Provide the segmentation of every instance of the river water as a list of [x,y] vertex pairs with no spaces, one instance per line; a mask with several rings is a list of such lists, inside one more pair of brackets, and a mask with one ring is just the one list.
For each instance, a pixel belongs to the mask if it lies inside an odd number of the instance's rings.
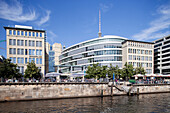
[[0,113],[9,113],[7,112],[13,113],[11,112],[20,113],[70,113],[170,113],[170,93],[164,93],[160,94],[148,94],[136,96],[121,96],[107,97],[99,98],[101,97],[89,98],[83,98],[69,99],[49,100],[33,101],[13,102],[8,102],[0,103]]

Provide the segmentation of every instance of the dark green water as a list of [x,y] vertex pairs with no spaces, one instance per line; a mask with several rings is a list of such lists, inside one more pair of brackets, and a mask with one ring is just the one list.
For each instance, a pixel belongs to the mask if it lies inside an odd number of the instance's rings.
[[96,98],[86,98],[68,99],[52,100],[34,101],[16,102],[12,102],[0,103],[0,113],[9,113],[7,112],[13,113],[11,112],[20,113],[35,113],[33,112],[40,113],[170,113],[170,93],[165,93],[161,94],[151,94],[135,96],[116,96],[112,97]]

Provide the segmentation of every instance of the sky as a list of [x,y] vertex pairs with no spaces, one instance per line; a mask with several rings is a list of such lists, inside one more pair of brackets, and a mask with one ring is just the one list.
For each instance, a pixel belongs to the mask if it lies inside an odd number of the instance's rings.
[[[59,43],[68,47],[74,44],[91,39],[98,37],[99,25],[99,9],[101,12],[101,28],[102,36],[107,35],[115,35],[124,37],[130,39],[142,41],[146,41],[150,42],[168,35],[170,35],[170,0],[0,0],[0,40],[6,40],[6,35],[5,31],[4,26],[11,26],[18,25],[33,26],[34,29],[40,29],[46,30],[47,36],[47,40],[50,44]],[[6,56],[6,42],[0,42],[0,55]]]

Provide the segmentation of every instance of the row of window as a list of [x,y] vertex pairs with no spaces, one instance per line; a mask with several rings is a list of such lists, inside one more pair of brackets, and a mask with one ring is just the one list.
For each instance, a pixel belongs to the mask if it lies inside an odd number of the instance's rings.
[[[24,64],[24,57],[17,57],[19,58],[14,57],[10,57],[12,63],[15,63]],[[36,64],[42,64],[42,58],[29,58],[29,61],[28,58],[25,58],[25,64],[27,64],[27,62],[35,61],[34,62],[36,61]]]
[[[152,57],[144,56],[146,57],[142,56],[131,55],[127,56],[130,57],[127,59],[132,60],[138,60],[141,61],[139,60],[144,61],[152,61]],[[133,57],[133,58],[132,59],[132,57]]]
[[[9,39],[9,45],[16,45],[16,39]],[[24,40],[19,40],[18,38],[17,43],[17,45],[20,46],[24,46]],[[29,47],[30,46],[34,47],[35,45],[35,41],[33,40],[29,40]],[[42,47],[42,41],[36,41],[36,47]],[[25,46],[27,46],[28,44],[28,40],[25,40]]]
[[33,32],[29,31],[30,32],[25,31],[21,31],[17,30],[18,31],[14,30],[9,30],[9,34],[12,35],[25,36],[39,37],[42,37],[42,33],[37,32]]
[[[35,49],[37,50],[33,49],[29,49],[29,55],[42,55],[42,50],[40,49]],[[25,50],[25,54],[24,53],[24,49],[18,48],[17,51],[17,55],[24,55],[28,55],[28,52],[26,48]],[[16,48],[9,48],[9,54],[16,54]],[[36,54],[35,52],[36,50]]]
[[141,62],[143,63],[139,62],[130,62],[128,63],[133,65],[133,67],[141,67],[139,66],[146,67],[152,67],[152,63],[147,63]]
[[128,51],[128,53],[139,54],[147,54],[152,55],[152,50],[146,50],[134,49],[129,48]]
[[152,44],[148,44],[136,42],[128,42],[128,45],[133,46],[140,47],[142,47],[149,48],[147,47],[152,48]]

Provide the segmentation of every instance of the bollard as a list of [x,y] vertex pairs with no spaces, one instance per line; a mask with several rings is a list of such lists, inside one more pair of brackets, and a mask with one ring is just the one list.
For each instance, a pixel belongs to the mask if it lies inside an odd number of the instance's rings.
[[113,96],[113,83],[111,86],[111,96]]
[[103,97],[103,88],[101,91],[101,97]]
[[137,88],[137,95],[139,95],[139,88]]

